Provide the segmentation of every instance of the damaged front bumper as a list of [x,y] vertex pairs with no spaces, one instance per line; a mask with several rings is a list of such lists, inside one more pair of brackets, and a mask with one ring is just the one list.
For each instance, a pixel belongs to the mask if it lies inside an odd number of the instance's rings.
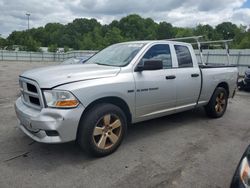
[[20,123],[19,122],[20,127],[23,132],[34,140],[38,142],[47,143],[60,143],[72,141],[76,139],[78,126],[81,116],[84,110],[84,108],[80,103],[76,108],[68,109],[44,108],[40,110],[34,109],[28,106],[23,103],[21,98],[18,98],[15,104],[15,110]]

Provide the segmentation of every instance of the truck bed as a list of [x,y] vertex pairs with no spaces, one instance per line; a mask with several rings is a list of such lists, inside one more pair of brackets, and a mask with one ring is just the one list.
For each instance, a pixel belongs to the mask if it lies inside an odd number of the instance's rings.
[[202,77],[202,88],[200,97],[200,101],[209,101],[213,93],[215,88],[217,87],[218,83],[227,83],[228,87],[229,95],[229,97],[232,97],[234,92],[233,92],[236,86],[236,82],[238,74],[238,71],[236,66],[230,65],[223,65],[219,64],[215,65],[211,65],[199,65],[201,71]]

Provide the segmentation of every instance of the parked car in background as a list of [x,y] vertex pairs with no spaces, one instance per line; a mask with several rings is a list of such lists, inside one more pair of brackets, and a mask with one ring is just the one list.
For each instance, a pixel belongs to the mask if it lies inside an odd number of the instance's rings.
[[230,188],[249,188],[250,186],[250,144],[245,151],[242,157],[241,158],[234,175],[231,184]]
[[126,134],[128,124],[139,122],[204,106],[209,117],[216,118],[222,117],[227,109],[228,99],[234,96],[237,85],[238,69],[234,66],[228,66],[198,65],[195,53],[191,44],[173,41],[136,41],[117,44],[108,47],[92,57],[82,65],[55,66],[27,71],[19,76],[21,97],[17,99],[15,106],[17,116],[20,121],[20,127],[22,131],[36,141],[46,143],[61,143],[76,140],[85,151],[97,156],[104,156],[113,152],[118,148]]
[[62,62],[63,65],[76,64],[82,64],[86,62],[92,55],[86,55],[86,56],[71,58],[70,58]]
[[250,67],[249,65],[248,70],[246,70],[243,80],[242,79],[239,83],[238,81],[238,86],[239,90],[243,90],[250,91]]

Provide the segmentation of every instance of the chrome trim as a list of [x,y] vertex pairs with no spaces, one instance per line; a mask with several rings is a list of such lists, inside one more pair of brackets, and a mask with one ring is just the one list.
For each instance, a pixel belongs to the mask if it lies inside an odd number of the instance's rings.
[[30,96],[34,97],[38,97],[39,99],[39,95],[36,93],[24,90],[23,89],[23,93],[25,93]]
[[[32,108],[40,110],[44,107],[45,107],[44,102],[42,95],[42,92],[38,84],[34,81],[21,77],[19,79],[20,90],[22,94],[21,96],[22,100],[23,103],[28,106]],[[37,91],[37,93],[36,93],[29,91],[28,92],[27,84],[28,83],[36,87]],[[36,104],[30,102],[29,96],[34,97],[39,99],[40,105],[36,105]]]
[[164,113],[175,110],[178,110],[184,108],[195,107],[196,103],[191,103],[191,104],[179,106],[167,109],[157,111],[147,114],[146,114],[142,116],[139,117],[145,117],[159,114]]

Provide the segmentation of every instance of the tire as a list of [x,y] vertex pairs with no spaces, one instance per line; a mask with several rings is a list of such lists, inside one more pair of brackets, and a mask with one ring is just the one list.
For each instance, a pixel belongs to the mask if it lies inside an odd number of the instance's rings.
[[100,104],[94,106],[89,110],[85,113],[80,122],[78,131],[77,140],[81,148],[86,151],[90,155],[98,157],[102,157],[110,154],[114,152],[120,145],[126,133],[127,129],[127,124],[126,117],[124,113],[118,106],[111,104],[104,103]]
[[219,118],[223,116],[227,108],[228,100],[228,95],[227,91],[223,88],[221,87],[217,87],[214,92],[209,102],[205,107],[206,114],[210,117],[213,118]]
[[239,82],[238,83],[238,87],[239,91],[243,91],[244,89],[244,84],[243,80]]

